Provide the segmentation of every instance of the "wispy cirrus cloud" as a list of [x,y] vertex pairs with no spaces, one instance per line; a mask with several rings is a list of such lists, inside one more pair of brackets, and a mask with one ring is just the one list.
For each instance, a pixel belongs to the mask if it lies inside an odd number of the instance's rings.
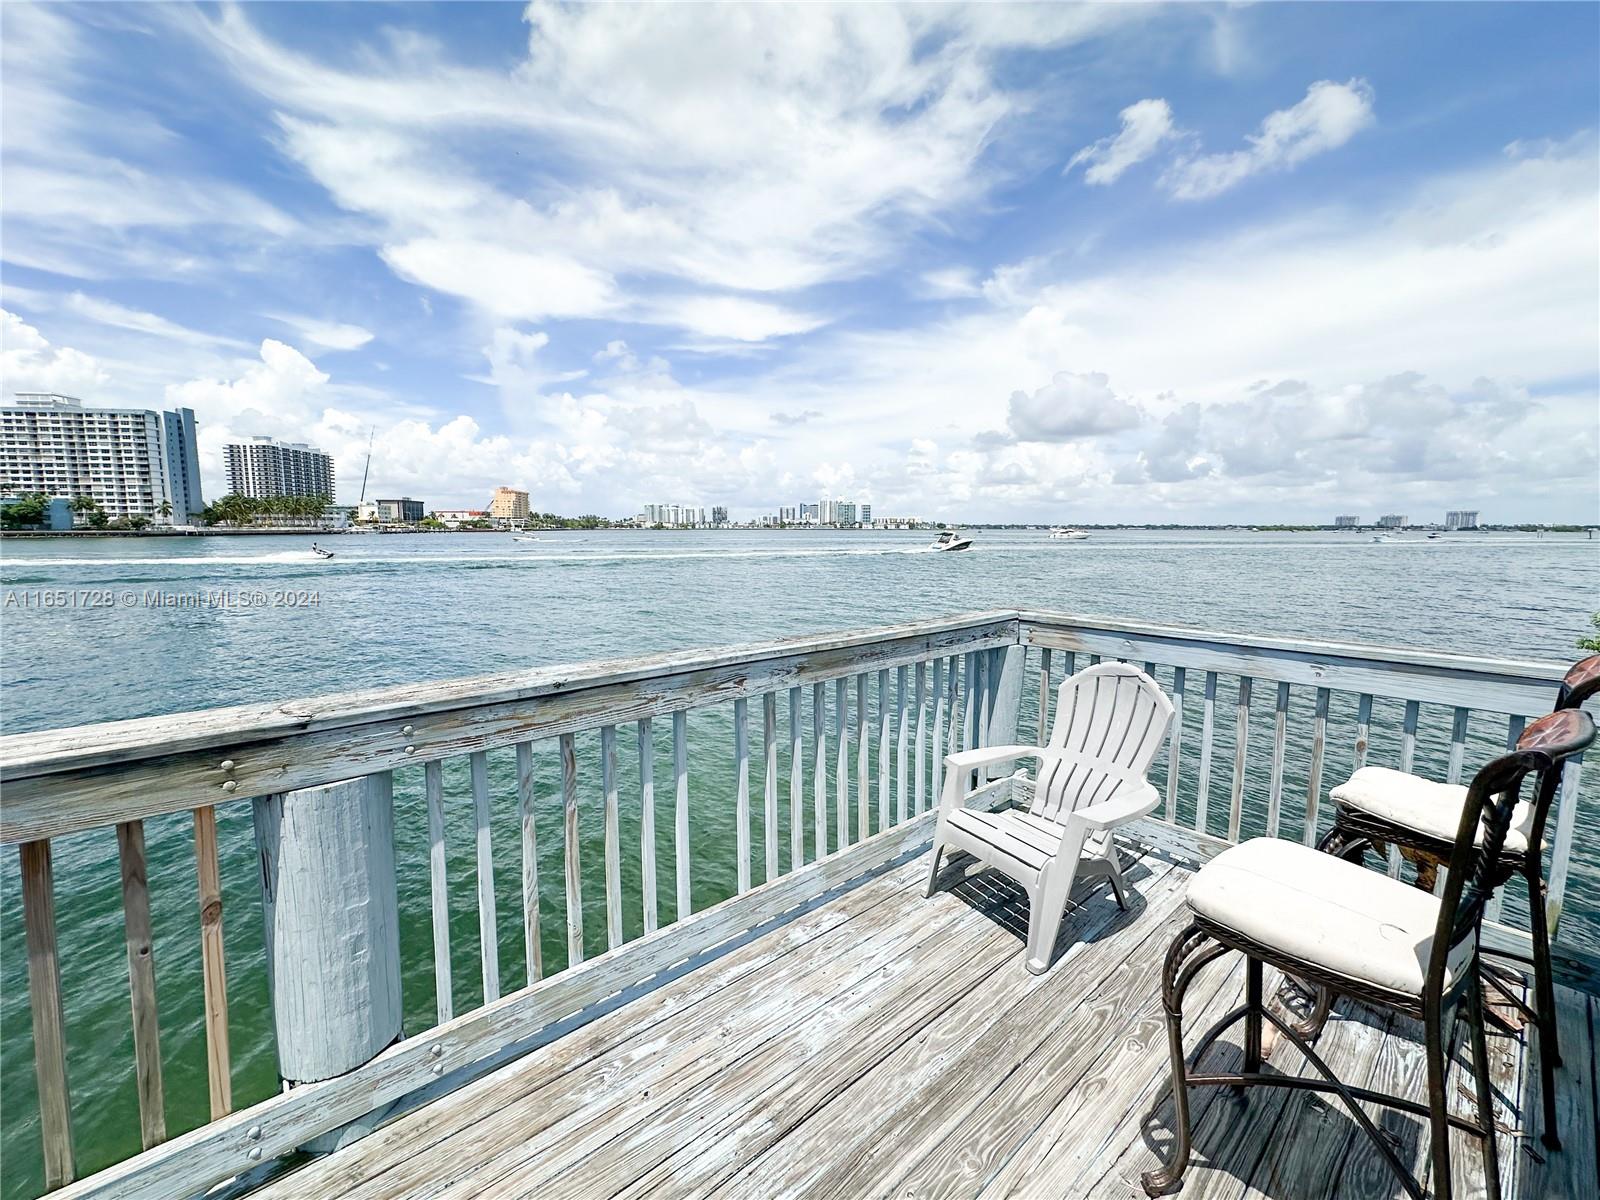
[[1144,99],[1120,111],[1121,129],[1117,134],[1100,140],[1081,150],[1068,162],[1067,171],[1081,164],[1087,164],[1084,177],[1086,182],[1097,185],[1107,185],[1115,182],[1131,167],[1148,158],[1177,135],[1170,106],[1164,99]]

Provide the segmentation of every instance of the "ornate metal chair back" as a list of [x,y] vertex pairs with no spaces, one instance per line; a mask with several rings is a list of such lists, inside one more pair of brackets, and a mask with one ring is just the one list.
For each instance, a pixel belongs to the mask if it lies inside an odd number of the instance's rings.
[[1561,683],[1555,710],[1581,707],[1584,702],[1600,691],[1600,653],[1586,658],[1575,664],[1567,671]]
[[1435,997],[1442,996],[1451,953],[1467,937],[1476,937],[1487,902],[1503,878],[1499,860],[1524,780],[1531,774],[1536,776],[1535,827],[1539,830],[1558,787],[1563,764],[1593,743],[1596,732],[1593,720],[1579,709],[1565,709],[1549,714],[1527,727],[1514,751],[1490,761],[1477,774],[1470,785],[1449,864],[1428,973],[1428,991]]

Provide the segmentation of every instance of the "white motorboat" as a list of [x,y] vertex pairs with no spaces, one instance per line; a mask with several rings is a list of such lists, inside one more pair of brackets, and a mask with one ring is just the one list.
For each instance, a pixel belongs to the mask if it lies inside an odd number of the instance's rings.
[[1396,540],[1392,535],[1386,534],[1374,534],[1370,540],[1374,543],[1390,543]]
[[1090,536],[1087,532],[1079,529],[1066,527],[1053,527],[1049,533],[1050,540],[1085,540]]
[[513,540],[519,542],[538,542],[541,540],[538,536],[524,535],[514,535]]
[[971,539],[962,535],[955,531],[947,529],[941,532],[931,545],[930,550],[938,552],[948,552],[969,550],[973,544]]

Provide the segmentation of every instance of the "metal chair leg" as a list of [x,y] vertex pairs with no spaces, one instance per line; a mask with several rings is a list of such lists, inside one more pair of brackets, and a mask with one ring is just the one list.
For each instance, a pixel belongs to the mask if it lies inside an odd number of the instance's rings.
[[[1263,963],[1259,958],[1247,957],[1247,985],[1246,1000],[1248,1011],[1245,1019],[1243,1073],[1249,1076],[1260,1072],[1263,1059]],[[1241,1096],[1244,1090],[1241,1086],[1237,1091]]]
[[1481,979],[1476,977],[1468,993],[1468,1022],[1472,1046],[1478,1119],[1485,1132],[1483,1149],[1487,1200],[1500,1200],[1499,1163],[1485,1028],[1485,996]]
[[1185,960],[1210,939],[1192,924],[1176,936],[1170,945],[1163,968],[1162,989],[1172,1075],[1172,1094],[1175,1117],[1175,1134],[1172,1155],[1167,1164],[1158,1170],[1144,1172],[1141,1176],[1142,1189],[1152,1198],[1170,1194],[1179,1190],[1190,1159],[1192,1147],[1187,1075],[1182,1029],[1182,1000],[1188,985],[1199,968],[1218,955],[1212,954],[1185,968]]
[[1425,1017],[1425,1047],[1427,1070],[1431,1144],[1432,1200],[1451,1200],[1453,1182],[1451,1172],[1449,1111],[1449,1094],[1447,1088],[1448,1059],[1446,1053],[1445,1017],[1436,1013]]
[[1556,1029],[1557,1019],[1548,928],[1544,899],[1544,887],[1537,869],[1527,872],[1531,932],[1533,945],[1536,1022],[1541,1070],[1541,1083],[1544,1120],[1541,1140],[1547,1148],[1559,1151],[1561,1144],[1556,1116],[1554,1072],[1561,1063]]

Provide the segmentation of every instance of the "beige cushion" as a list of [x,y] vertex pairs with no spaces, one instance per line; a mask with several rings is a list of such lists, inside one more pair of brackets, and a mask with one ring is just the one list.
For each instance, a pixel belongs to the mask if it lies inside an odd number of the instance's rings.
[[[1337,805],[1364,813],[1445,841],[1454,842],[1468,791],[1465,786],[1438,783],[1414,775],[1383,767],[1362,767],[1348,781],[1332,790],[1331,797]],[[1526,853],[1531,832],[1534,807],[1525,801],[1515,805],[1504,848],[1515,853]]]
[[[1340,976],[1413,997],[1421,994],[1440,908],[1438,898],[1394,879],[1302,845],[1272,838],[1258,838],[1226,850],[1201,869],[1189,884],[1187,900],[1191,910],[1207,920],[1290,957],[1322,966]],[[1470,937],[1453,951],[1445,986],[1472,960]]]

